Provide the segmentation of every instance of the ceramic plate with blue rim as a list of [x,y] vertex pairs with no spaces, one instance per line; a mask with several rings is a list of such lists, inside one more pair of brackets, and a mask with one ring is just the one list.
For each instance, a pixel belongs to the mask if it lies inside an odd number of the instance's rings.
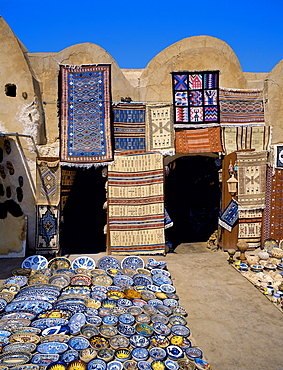
[[0,298],[0,311],[1,311],[7,306],[7,302],[4,298]]
[[165,315],[168,316],[172,314],[172,310],[171,307],[163,305],[163,304],[159,305],[158,305],[154,308],[156,308],[157,312]]
[[133,283],[133,279],[130,276],[126,275],[118,275],[113,278],[113,283],[118,286],[123,287],[132,286],[134,282]]
[[163,304],[166,306],[171,307],[178,306],[178,301],[174,299],[170,298],[167,298],[163,300]]
[[151,306],[155,307],[159,305],[160,305],[164,304],[162,302],[162,300],[158,299],[152,299],[148,301],[147,300],[147,304]]
[[166,315],[159,313],[152,315],[151,318],[152,323],[158,322],[162,322],[162,323],[166,324],[169,322],[169,318]]
[[124,269],[131,269],[135,270],[138,268],[144,268],[145,262],[144,264],[144,260],[141,257],[137,256],[128,256],[124,258],[121,263],[121,267]]
[[154,275],[158,274],[162,274],[169,277],[171,276],[170,272],[166,270],[162,269],[155,268],[151,270],[151,274]]
[[109,339],[109,343],[111,347],[111,348],[116,349],[120,348],[124,348],[128,347],[130,343],[128,338],[122,335],[118,335]]
[[160,286],[164,284],[172,284],[172,280],[167,276],[162,274],[155,274],[157,275],[152,275],[152,281],[156,284]]
[[109,338],[115,336],[118,332],[116,327],[112,325],[101,325],[99,328],[99,333],[104,337]]
[[87,370],[106,370],[107,365],[105,361],[100,359],[94,359],[89,362],[88,362],[87,366]]
[[152,280],[149,276],[142,274],[137,274],[133,276],[133,281],[136,286],[145,286],[152,285]]
[[145,361],[149,357],[149,353],[147,349],[145,348],[139,347],[137,347],[132,350],[131,354],[134,360],[139,361]]
[[79,312],[84,312],[86,311],[86,307],[85,304],[81,303],[71,302],[67,303],[61,302],[55,304],[54,308],[63,309],[64,311],[64,309],[74,312],[72,313]]
[[183,317],[185,316],[177,315],[171,315],[169,318],[170,324],[173,325],[185,325],[187,324],[187,320]]
[[68,349],[68,344],[66,343],[54,341],[52,342],[48,342],[42,343],[37,346],[37,352],[41,353],[45,353],[56,354],[56,353],[60,354],[64,352]]
[[79,357],[79,352],[73,349],[72,349],[65,351],[61,356],[61,360],[65,362],[65,363],[69,363],[70,362],[78,359]]
[[170,327],[165,324],[164,324],[160,322],[155,322],[157,323],[153,323],[153,329],[157,334],[167,336],[171,333],[171,331]]
[[174,293],[176,290],[174,286],[170,284],[164,284],[160,285],[160,287],[161,292],[162,292],[166,294],[170,293]]
[[197,358],[202,358],[202,352],[199,348],[195,347],[188,347],[190,348],[186,348],[185,351],[186,354],[189,359],[194,360]]
[[147,348],[149,346],[150,342],[148,338],[140,334],[134,334],[129,338],[130,342],[130,344],[134,347],[138,347]]
[[106,256],[102,257],[98,260],[97,265],[98,268],[106,271],[108,269],[121,269],[121,265],[119,261],[114,257],[110,256]]
[[89,270],[90,270],[94,269],[96,264],[94,260],[90,257],[86,256],[81,256],[72,261],[71,266],[72,269],[75,270],[79,268],[83,268]]
[[160,347],[152,347],[149,351],[149,353],[150,357],[154,360],[160,360],[160,361],[164,360],[167,355],[166,350]]
[[68,334],[69,332],[69,326],[67,325],[63,325],[61,326],[55,326],[44,329],[41,334],[43,336],[49,335],[62,334]]
[[151,291],[156,293],[157,292],[161,292],[161,288],[158,286],[154,284],[149,284],[148,286],[147,284],[147,289]]
[[124,313],[124,314],[119,315],[118,319],[120,323],[124,324],[131,325],[135,322],[135,318],[132,314],[128,313]]
[[136,333],[135,328],[133,326],[126,324],[118,324],[117,328],[118,332],[121,335],[125,335],[123,336],[129,337]]
[[157,313],[157,311],[154,306],[147,304],[143,306],[142,307],[142,308],[144,312],[145,313],[149,315],[153,315]]
[[71,338],[70,339],[68,343],[70,347],[76,350],[82,350],[88,348],[90,344],[87,338],[86,338],[82,336],[75,336]]
[[184,356],[183,350],[178,346],[174,345],[169,345],[166,349],[167,354],[169,358],[173,360],[177,360],[183,358]]
[[119,361],[113,360],[115,361],[111,361],[107,363],[107,370],[122,370],[123,368],[123,364]]
[[130,300],[126,298],[120,298],[119,300],[118,298],[117,305],[117,306],[122,307],[131,307],[133,305],[131,301],[132,300]]
[[13,276],[6,279],[3,284],[4,285],[11,283],[13,284],[17,284],[21,287],[22,287],[27,284],[28,280],[28,278],[27,276],[23,276],[19,275],[17,276]]
[[28,257],[22,262],[21,267],[24,268],[28,268],[36,270],[47,268],[48,264],[48,261],[46,257],[39,255],[33,255]]
[[114,315],[107,315],[102,318],[102,323],[106,325],[114,325],[118,324],[118,317],[117,317]]
[[102,322],[102,318],[100,316],[96,315],[87,315],[86,318],[87,323],[97,326],[99,326]]
[[139,361],[137,365],[139,370],[152,370],[151,365],[149,362],[145,361]]
[[50,317],[46,318],[41,318],[33,321],[31,324],[32,327],[38,328],[42,330],[55,326],[67,325],[68,323],[68,319],[56,317]]
[[138,323],[137,325],[136,323],[135,329],[137,334],[143,335],[148,337],[152,335],[153,333],[153,329],[150,325],[146,324]]
[[77,313],[73,313],[75,314],[69,319],[68,325],[70,328],[70,334],[75,334],[79,333],[81,328],[86,322],[86,315],[85,317],[84,313],[78,312]]
[[[14,303],[13,302],[13,301],[10,303],[5,307],[5,311],[8,312],[14,310],[30,310],[37,314],[42,312],[43,311],[49,310],[52,308],[52,304],[46,301],[41,301],[21,300],[23,301],[18,301]],[[0,305],[1,303],[1,298],[0,300]]]
[[188,337],[190,334],[190,330],[187,326],[183,325],[173,325],[171,328],[171,330],[173,335],[177,335],[185,337]]
[[32,357],[31,362],[33,364],[35,364],[41,366],[48,366],[51,362],[55,362],[59,360],[59,354],[45,354],[37,353]]
[[0,338],[1,336],[8,337],[11,335],[11,331],[7,330],[3,330],[5,329],[1,330],[0,331]]
[[0,365],[8,366],[8,367],[25,364],[26,363],[28,363],[31,358],[32,355],[26,352],[7,352],[5,353],[0,355]]
[[164,363],[167,369],[170,370],[178,370],[179,368],[179,366],[177,362],[173,360],[169,359],[166,359]]

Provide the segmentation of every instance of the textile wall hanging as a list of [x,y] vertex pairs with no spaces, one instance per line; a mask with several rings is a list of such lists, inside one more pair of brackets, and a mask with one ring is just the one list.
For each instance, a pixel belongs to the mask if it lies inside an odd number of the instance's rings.
[[61,66],[61,87],[62,91],[61,100],[61,159],[67,165],[70,163],[77,166],[104,162],[112,160],[111,132],[110,127],[110,106],[111,102],[110,87],[110,65],[99,65],[95,66],[77,66],[71,67],[65,66]]
[[172,72],[173,86],[173,97],[175,121],[175,128],[186,128],[216,126],[219,124],[220,120],[219,95],[219,71],[209,71],[193,72],[184,71],[180,72]]
[[247,242],[250,248],[255,248],[260,246],[261,244],[262,221],[262,209],[255,209],[253,210],[239,210],[239,221],[238,238],[240,242],[242,240]]
[[222,142],[224,151],[226,155],[238,150],[253,149],[257,151],[268,150],[270,149],[272,131],[271,130],[271,126],[264,126],[260,127],[221,127],[222,135]]
[[120,153],[115,158],[114,164],[109,166],[108,177],[108,222],[110,238],[110,252],[113,254],[153,254],[164,253],[165,248],[164,225],[164,189],[163,158],[160,153],[150,152],[128,154],[128,155]]
[[115,150],[146,150],[146,139],[145,116],[146,111],[145,109],[145,105],[141,104],[125,104],[121,103],[116,105],[113,109],[114,117],[114,130]]
[[274,169],[270,166],[268,166],[267,171],[266,198],[264,213],[263,230],[263,241],[269,238],[273,238],[279,242],[283,237],[283,170],[278,169]]
[[146,108],[146,125],[148,137],[147,142],[147,150],[152,151],[158,151],[164,155],[175,155],[174,140],[174,129],[173,125],[174,121],[173,112],[173,105],[147,105]]
[[245,90],[229,89],[219,88],[220,114],[220,120],[221,126],[236,126],[240,125],[261,126],[265,124],[264,117],[263,90]]
[[235,225],[238,220],[238,215],[239,217],[238,210],[238,203],[236,200],[232,199],[231,201],[224,211],[220,217],[218,221],[219,225],[224,228],[230,232],[232,231],[232,229]]
[[266,176],[267,155],[266,151],[257,152],[253,151],[249,152],[237,152],[238,172],[238,196],[239,210],[260,209],[264,208],[265,204]]
[[77,170],[76,169],[66,168],[62,168],[61,171],[61,201],[60,206],[61,214],[62,214],[68,198],[70,194],[72,187],[73,183],[74,183],[77,172]]
[[175,139],[176,153],[186,153],[184,154],[193,153],[205,153],[222,152],[222,147],[221,138],[220,127],[207,127],[209,128],[186,130],[176,130],[175,135]]
[[44,205],[48,205],[57,206],[60,201],[60,182],[61,178],[60,163],[60,159],[56,157],[37,157],[36,164],[37,164],[36,179],[36,200],[37,204]]
[[37,233],[36,254],[53,254],[59,252],[59,208],[55,207],[43,205],[39,205],[41,206],[37,206]]
[[281,145],[274,145],[274,164],[275,168],[283,169],[283,144],[279,144]]

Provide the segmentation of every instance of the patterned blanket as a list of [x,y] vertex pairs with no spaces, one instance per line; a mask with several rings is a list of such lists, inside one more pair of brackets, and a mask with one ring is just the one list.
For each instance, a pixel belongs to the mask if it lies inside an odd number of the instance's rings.
[[117,105],[113,107],[114,121],[114,130],[115,150],[146,150],[146,139],[145,116],[145,105],[139,104],[126,104],[122,103]]
[[74,164],[84,164],[99,163],[112,160],[112,153],[110,123],[110,65],[99,65],[95,66],[83,66],[69,67],[61,66],[61,87],[62,91],[61,102],[61,161]]
[[37,233],[36,254],[53,254],[59,252],[59,211],[57,207],[48,206],[42,205],[37,206]]
[[244,90],[228,89],[220,88],[219,93],[220,108],[221,126],[232,126],[245,125],[256,126],[265,124],[264,117],[263,90]]
[[116,154],[114,164],[109,166],[108,177],[108,223],[110,238],[109,249],[112,254],[151,254],[164,253],[165,248],[164,223],[163,156],[159,153],[151,152],[144,152],[132,154]]
[[220,120],[219,95],[219,71],[211,71],[191,72],[186,71],[182,72],[172,72],[173,84],[173,96],[175,119],[175,128],[186,128],[216,126],[219,124]]
[[239,241],[246,241],[250,248],[255,248],[260,246],[261,244],[262,221],[262,209],[256,209],[252,210],[239,210],[239,222],[238,237]]
[[238,220],[238,203],[236,200],[232,199],[231,201],[224,211],[220,217],[218,221],[219,225],[221,226],[230,232],[232,231],[232,229]]
[[60,163],[60,159],[57,157],[37,157],[36,188],[36,200],[37,204],[42,205],[48,205],[57,206],[60,201],[60,184],[61,178]]
[[181,130],[176,130],[175,135],[175,139],[176,153],[182,153],[186,154],[191,153],[207,153],[222,152],[222,145],[221,140],[220,127],[209,127],[201,129]]

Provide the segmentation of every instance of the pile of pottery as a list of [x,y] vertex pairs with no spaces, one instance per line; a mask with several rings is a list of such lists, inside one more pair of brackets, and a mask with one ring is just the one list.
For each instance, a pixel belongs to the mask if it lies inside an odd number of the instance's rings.
[[197,347],[193,346],[189,338],[190,330],[187,324],[185,308],[181,306],[165,262],[149,258],[147,264],[138,256],[127,256],[121,261],[111,256],[104,256],[96,262],[88,256],[81,256],[72,261],[64,257],[58,257],[48,261],[44,256],[34,255],[24,260],[20,269],[13,270],[11,277],[5,280],[0,289],[0,370],[123,370],[146,370],[211,369],[210,365],[203,358],[202,351]]
[[264,244],[262,249],[257,252],[246,252],[246,262],[237,261],[234,266],[250,281],[258,288],[282,311],[283,305],[283,249],[278,247],[277,242],[273,239],[268,239]]

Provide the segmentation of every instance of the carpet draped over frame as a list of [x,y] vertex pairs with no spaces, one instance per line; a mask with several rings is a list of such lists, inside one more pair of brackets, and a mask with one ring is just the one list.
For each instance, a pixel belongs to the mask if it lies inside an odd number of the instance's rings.
[[115,157],[114,164],[109,166],[108,173],[108,217],[109,235],[110,243],[109,247],[111,254],[153,254],[164,253],[165,247],[164,224],[164,188],[163,158],[160,153],[150,152],[128,154],[118,153]]

